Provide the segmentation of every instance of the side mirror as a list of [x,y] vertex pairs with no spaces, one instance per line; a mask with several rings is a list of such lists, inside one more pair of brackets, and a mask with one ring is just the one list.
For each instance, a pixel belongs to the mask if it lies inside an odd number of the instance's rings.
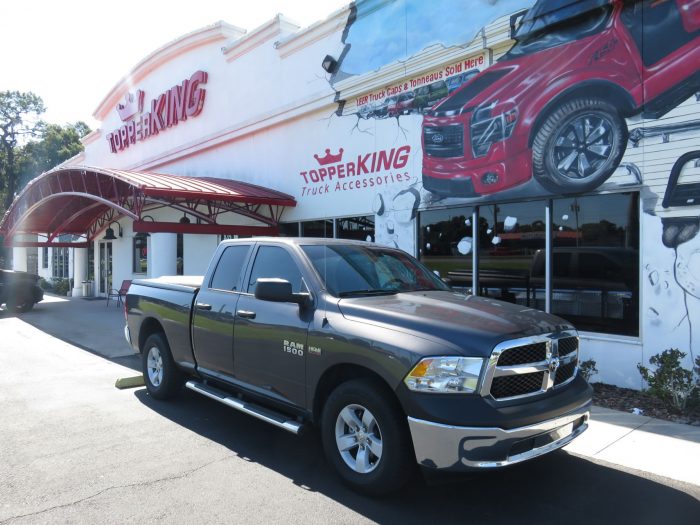
[[292,302],[302,305],[307,304],[310,300],[310,294],[306,293],[293,293],[291,283],[285,279],[275,278],[261,278],[257,280],[254,294],[256,299],[274,302]]

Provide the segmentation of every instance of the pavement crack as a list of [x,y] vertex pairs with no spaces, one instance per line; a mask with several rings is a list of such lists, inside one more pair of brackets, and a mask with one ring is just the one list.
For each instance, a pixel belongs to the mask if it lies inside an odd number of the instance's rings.
[[117,485],[105,488],[89,496],[67,503],[57,505],[34,512],[21,515],[13,516],[0,520],[0,525],[2,525],[18,519],[40,515],[59,509],[70,507],[98,497],[110,491],[128,488],[139,487],[144,487],[157,484],[163,482],[182,479],[187,477],[214,464],[228,460],[232,456],[225,456],[186,471],[161,478],[140,482],[121,485]]
[[612,442],[608,444],[598,451],[593,454],[596,456],[602,452],[615,444],[643,426],[647,424],[650,420],[647,420],[635,427],[629,430],[629,431]]

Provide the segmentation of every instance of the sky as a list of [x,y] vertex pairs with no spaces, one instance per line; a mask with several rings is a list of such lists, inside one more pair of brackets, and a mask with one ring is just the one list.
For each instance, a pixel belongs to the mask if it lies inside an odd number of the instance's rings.
[[0,90],[31,91],[43,98],[47,110],[43,117],[46,122],[63,124],[84,120],[93,130],[99,124],[91,117],[98,105],[117,82],[148,54],[177,37],[221,20],[250,31],[281,13],[304,28],[349,4],[350,0],[261,0],[247,1],[195,0],[192,4],[170,0],[120,0],[114,3],[95,0],[25,0],[3,2],[0,17]]
[[347,74],[360,74],[378,69],[382,66],[414,55],[432,44],[439,43],[447,47],[471,42],[482,27],[502,16],[516,12],[531,5],[534,0],[398,0],[390,3],[385,0],[357,0],[357,18],[351,27],[346,42],[351,46],[341,65],[341,70]]

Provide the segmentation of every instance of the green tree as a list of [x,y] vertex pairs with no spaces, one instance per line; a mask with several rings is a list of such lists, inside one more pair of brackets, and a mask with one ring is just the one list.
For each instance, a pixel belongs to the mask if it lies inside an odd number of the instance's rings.
[[91,130],[84,122],[80,121],[75,123],[62,126],[54,124],[47,124],[40,139],[28,142],[20,148],[18,152],[19,179],[17,186],[17,192],[32,179],[44,172],[53,168],[83,151],[84,147],[80,141]]
[[45,127],[39,116],[45,111],[43,100],[32,92],[7,91],[1,91],[0,96],[0,193],[4,194],[3,207],[0,214],[4,214],[4,210],[9,208],[17,188],[17,181],[19,174],[17,148],[29,139],[40,135]]

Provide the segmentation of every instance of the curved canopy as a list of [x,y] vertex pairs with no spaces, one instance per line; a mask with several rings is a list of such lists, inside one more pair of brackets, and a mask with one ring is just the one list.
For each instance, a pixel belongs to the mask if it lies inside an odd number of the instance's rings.
[[[255,185],[233,180],[182,176],[81,166],[64,166],[45,173],[31,181],[15,199],[0,223],[0,234],[4,236],[6,244],[10,244],[15,235],[26,233],[46,235],[48,241],[36,243],[12,243],[16,245],[58,245],[53,240],[60,235],[85,236],[89,242],[113,221],[121,217],[128,217],[134,220],[134,231],[150,232],[248,234],[276,234],[279,217],[284,207],[297,205],[292,196]],[[174,223],[156,222],[146,213],[162,207],[175,208],[192,219]],[[217,218],[228,211],[262,222],[262,226],[234,226],[218,224]]]

